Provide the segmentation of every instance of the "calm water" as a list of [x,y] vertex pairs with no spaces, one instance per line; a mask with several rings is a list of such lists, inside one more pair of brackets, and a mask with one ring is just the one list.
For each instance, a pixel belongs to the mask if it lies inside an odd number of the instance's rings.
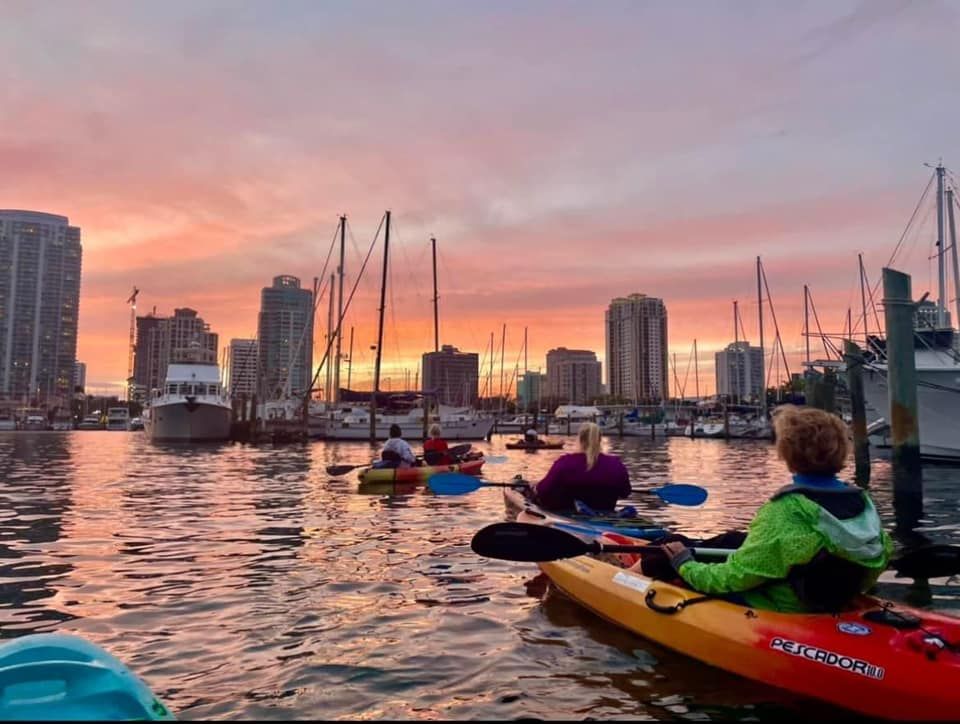
[[[479,559],[468,549],[477,528],[505,518],[500,490],[486,488],[466,496],[438,497],[423,491],[401,496],[359,494],[355,475],[330,480],[326,465],[369,460],[371,447],[348,443],[256,448],[237,445],[187,447],[151,445],[140,432],[0,433],[0,587],[0,637],[55,630],[78,633],[106,647],[142,676],[181,718],[472,718],[778,718],[786,710],[814,713],[818,705],[730,676],[670,652],[596,618],[546,588],[534,565]],[[691,534],[710,534],[748,523],[756,507],[788,478],[769,444],[677,439],[661,442],[616,438],[604,444],[624,457],[638,488],[668,481],[700,483],[711,491],[706,505],[695,509],[663,506],[654,496],[638,496],[634,503],[656,521]],[[960,543],[960,468],[925,469],[925,513],[918,528],[933,540]],[[493,454],[509,454],[510,463],[487,466],[486,479],[504,481],[518,473],[537,479],[560,452],[509,452],[497,438],[477,446]],[[917,590],[885,573],[880,594],[960,615],[960,604],[948,582]],[[894,520],[887,463],[876,462],[872,491],[891,528]]]

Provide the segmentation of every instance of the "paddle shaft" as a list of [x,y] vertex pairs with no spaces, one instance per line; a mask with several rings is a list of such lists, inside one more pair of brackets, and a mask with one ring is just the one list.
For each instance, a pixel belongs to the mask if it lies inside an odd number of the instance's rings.
[[[645,554],[658,553],[661,551],[660,547],[655,545],[632,545],[606,544],[595,540],[593,544],[587,544],[589,552],[608,553],[636,553],[641,555]],[[700,547],[689,548],[695,557],[720,557],[725,558],[736,551],[732,549],[714,548]]]

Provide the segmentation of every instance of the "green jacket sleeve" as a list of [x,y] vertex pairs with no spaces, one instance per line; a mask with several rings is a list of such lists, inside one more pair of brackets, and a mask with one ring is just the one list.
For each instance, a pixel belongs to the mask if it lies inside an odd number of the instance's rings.
[[689,561],[681,565],[678,572],[683,580],[695,590],[710,594],[732,593],[750,590],[770,580],[784,580],[792,566],[810,561],[819,549],[821,543],[818,535],[800,521],[803,511],[792,503],[791,496],[765,503],[758,511],[748,530],[748,535],[741,547],[721,563],[708,563]]

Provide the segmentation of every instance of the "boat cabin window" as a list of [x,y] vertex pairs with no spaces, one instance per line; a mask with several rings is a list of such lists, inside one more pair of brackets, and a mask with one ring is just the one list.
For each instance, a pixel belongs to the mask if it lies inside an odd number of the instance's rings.
[[190,385],[185,383],[181,383],[178,390],[179,394],[184,395],[190,395]]
[[215,384],[211,384],[213,385],[208,385],[207,394],[213,396],[217,396],[219,393],[219,385]]
[[175,384],[168,384],[167,387],[167,394],[172,394],[170,395],[176,394],[177,390],[177,385]]

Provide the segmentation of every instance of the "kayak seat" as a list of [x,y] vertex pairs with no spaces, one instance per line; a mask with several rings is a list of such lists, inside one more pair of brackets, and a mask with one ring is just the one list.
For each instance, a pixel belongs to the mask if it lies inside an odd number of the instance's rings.
[[423,458],[425,464],[431,466],[440,465],[445,457],[445,453],[437,450],[424,451]]

